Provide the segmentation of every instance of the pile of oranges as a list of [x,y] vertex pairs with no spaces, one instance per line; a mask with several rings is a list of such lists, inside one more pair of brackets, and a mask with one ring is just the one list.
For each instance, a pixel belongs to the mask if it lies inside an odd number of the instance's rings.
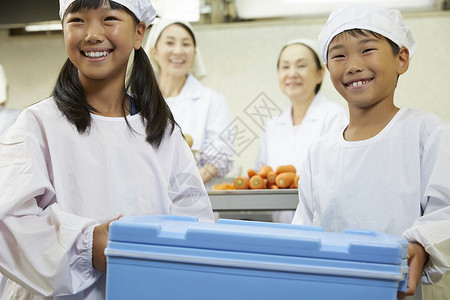
[[297,189],[299,177],[296,173],[296,168],[292,165],[288,165],[278,166],[274,171],[270,166],[266,165],[261,167],[258,172],[250,168],[247,172],[248,177],[246,176],[237,176],[232,183],[224,182],[220,184],[216,184],[212,186],[212,190],[234,190],[257,189],[288,189],[290,188]]

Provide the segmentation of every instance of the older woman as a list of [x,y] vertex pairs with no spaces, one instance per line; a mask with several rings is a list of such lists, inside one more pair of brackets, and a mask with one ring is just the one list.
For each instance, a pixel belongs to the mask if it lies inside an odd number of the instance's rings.
[[233,137],[229,133],[232,126],[232,117],[224,97],[213,90],[202,85],[197,79],[205,76],[206,74],[194,30],[189,23],[175,20],[161,19],[158,23],[152,26],[147,43],[145,48],[149,56],[158,78],[158,83],[162,93],[171,109],[176,121],[185,133],[193,137],[192,149],[200,153],[199,160],[200,173],[205,184],[216,177],[223,177],[232,168],[233,144]]
[[[261,136],[260,143],[260,149],[256,166],[256,170],[265,164],[275,168],[281,165],[292,164],[299,170],[308,148],[318,138],[331,130],[347,125],[347,114],[344,108],[340,105],[327,99],[319,92],[320,90],[325,71],[317,54],[315,42],[309,40],[298,39],[289,42],[282,47],[277,64],[279,86],[281,90],[290,100],[290,104],[281,114],[267,122],[265,129]],[[291,223],[295,211],[277,211],[272,216],[274,222]]]

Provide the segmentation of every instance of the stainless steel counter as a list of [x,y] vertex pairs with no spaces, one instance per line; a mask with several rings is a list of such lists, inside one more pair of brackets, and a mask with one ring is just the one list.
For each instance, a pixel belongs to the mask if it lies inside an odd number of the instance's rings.
[[214,211],[250,211],[273,210],[296,210],[298,203],[298,189],[293,189],[265,190],[236,190],[214,191],[207,191]]

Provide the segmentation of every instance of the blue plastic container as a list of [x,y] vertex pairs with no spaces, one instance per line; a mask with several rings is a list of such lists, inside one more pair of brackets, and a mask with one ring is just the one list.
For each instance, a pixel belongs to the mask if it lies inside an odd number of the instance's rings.
[[266,299],[350,300],[355,299],[396,300],[397,290],[405,290],[407,269],[406,259],[408,243],[400,237],[377,232],[348,230],[344,233],[325,232],[319,227],[247,221],[220,220],[216,223],[200,223],[194,218],[170,216],[138,216],[122,218],[118,221],[112,222],[109,231],[109,240],[106,252],[108,264],[106,298],[110,300],[153,299],[193,299],[197,300]]

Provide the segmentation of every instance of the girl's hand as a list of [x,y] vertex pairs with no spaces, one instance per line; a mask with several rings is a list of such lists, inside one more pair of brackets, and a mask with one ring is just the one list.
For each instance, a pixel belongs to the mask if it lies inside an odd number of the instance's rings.
[[118,217],[107,222],[99,225],[94,228],[93,235],[92,257],[92,261],[93,267],[99,270],[99,271],[106,272],[107,263],[106,262],[106,257],[104,253],[105,249],[107,245],[109,233],[109,224],[113,221],[115,221],[122,217],[120,214]]
[[398,292],[398,299],[403,299],[408,296],[411,296],[415,294],[416,288],[419,283],[423,267],[426,262],[428,258],[428,254],[420,243],[409,243],[408,250],[408,265],[409,267],[407,283],[407,288],[405,292]]

